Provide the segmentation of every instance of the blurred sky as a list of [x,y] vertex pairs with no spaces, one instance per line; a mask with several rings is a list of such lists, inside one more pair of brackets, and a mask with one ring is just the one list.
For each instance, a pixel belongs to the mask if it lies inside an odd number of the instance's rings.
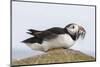
[[35,55],[42,53],[43,52],[35,51],[31,50],[30,48],[23,43],[20,41],[22,41],[32,36],[26,33],[27,29],[31,29],[32,27],[32,29],[43,30],[53,27],[65,27],[67,24],[72,23],[76,23],[82,25],[86,30],[86,36],[84,40],[80,40],[73,46],[71,48],[76,50],[80,50],[80,51],[85,53],[87,54],[95,57],[95,7],[91,6],[92,7],[87,6],[83,6],[69,5],[64,5],[52,4],[36,3],[19,2],[13,2],[12,5],[12,52],[13,58],[22,58],[30,56]]

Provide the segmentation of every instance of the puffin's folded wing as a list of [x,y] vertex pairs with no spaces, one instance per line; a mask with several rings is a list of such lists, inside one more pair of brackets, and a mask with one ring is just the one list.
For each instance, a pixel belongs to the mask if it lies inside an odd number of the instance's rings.
[[43,31],[42,33],[38,35],[38,37],[43,39],[44,40],[48,40],[56,38],[56,37],[59,35],[50,31]]
[[25,43],[41,43],[42,41],[43,40],[36,38],[38,37],[32,37],[27,39],[21,42]]

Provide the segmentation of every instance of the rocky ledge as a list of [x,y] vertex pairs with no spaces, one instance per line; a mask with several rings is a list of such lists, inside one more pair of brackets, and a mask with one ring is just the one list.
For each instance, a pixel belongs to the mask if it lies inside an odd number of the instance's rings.
[[79,51],[71,49],[66,49],[61,48],[57,49],[52,49],[45,53],[45,54],[34,57],[32,57],[26,58],[18,61],[14,61],[13,60],[12,65],[24,65],[37,64],[44,64],[57,63],[61,63],[74,62],[88,61],[96,61],[94,60],[96,59],[91,56],[89,56]]

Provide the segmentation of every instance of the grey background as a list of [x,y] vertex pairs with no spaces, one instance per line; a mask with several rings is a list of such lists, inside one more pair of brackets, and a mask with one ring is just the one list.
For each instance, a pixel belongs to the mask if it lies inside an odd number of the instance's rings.
[[73,49],[78,50],[82,52],[92,56],[95,57],[95,7],[83,6],[67,5],[48,4],[38,3],[34,3],[18,2],[13,2],[12,5],[12,54],[14,59],[19,59],[24,58],[35,55],[43,53],[43,52],[36,51],[32,50],[27,46],[23,43],[21,41],[29,37],[32,37],[26,33],[28,31],[26,30],[31,28],[39,30],[43,30],[53,27],[65,27],[67,24],[72,23],[76,23],[83,26],[86,30],[87,31],[86,36],[84,40],[80,40],[73,46],[70,48]]

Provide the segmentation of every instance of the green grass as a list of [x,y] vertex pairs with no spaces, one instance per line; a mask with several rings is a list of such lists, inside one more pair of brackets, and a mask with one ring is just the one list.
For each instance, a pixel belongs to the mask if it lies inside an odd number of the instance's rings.
[[19,61],[15,61],[14,60],[13,65],[22,65],[35,64],[42,64],[55,63],[62,63],[67,62],[65,63],[69,62],[73,62],[86,61],[95,61],[95,58],[94,58],[83,53],[82,52],[70,49],[66,49],[58,48],[60,49],[55,49],[49,50],[46,54],[35,57],[31,57],[24,59],[23,59]]

